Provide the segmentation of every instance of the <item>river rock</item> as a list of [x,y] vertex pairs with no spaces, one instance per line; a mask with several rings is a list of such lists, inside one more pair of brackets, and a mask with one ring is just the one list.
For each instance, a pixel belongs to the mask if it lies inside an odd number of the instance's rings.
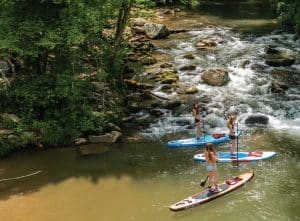
[[3,113],[1,114],[0,115],[0,119],[7,121],[11,121],[17,123],[21,122],[20,121],[20,118],[17,116],[13,114]]
[[102,135],[89,135],[88,138],[91,144],[92,143],[108,143],[112,144],[120,141],[122,137],[122,134],[120,132],[116,131],[111,131],[113,132]]
[[210,49],[214,49],[217,45],[217,44],[214,40],[206,38],[207,39],[202,39],[197,42],[195,46],[198,49],[205,50]]
[[195,86],[180,86],[180,87],[177,92],[177,93],[182,94],[194,94],[198,92],[198,88]]
[[160,80],[162,84],[171,84],[177,82],[177,81],[179,78],[179,76],[178,76],[176,71],[172,70],[163,70],[160,74]]
[[145,115],[137,117],[134,119],[134,123],[135,123],[140,126],[143,127],[145,127],[151,123],[153,123],[156,119],[152,116],[149,114],[145,114]]
[[245,121],[246,124],[261,124],[265,125],[268,124],[269,120],[270,119],[266,116],[262,115],[257,114],[259,115],[252,115],[248,117]]
[[285,66],[290,66],[294,64],[295,63],[295,59],[283,58],[278,58],[276,59],[268,59],[264,62],[267,64],[274,67]]
[[17,135],[11,134],[6,137],[8,138],[6,138],[9,143],[17,143],[18,137]]
[[271,56],[266,58],[265,62],[266,64],[274,67],[285,66],[290,66],[294,64],[295,62],[295,58],[292,56],[291,55],[279,54],[280,55]]
[[192,87],[188,87],[185,91],[186,94],[194,94],[198,92],[198,88],[195,86],[190,86]]
[[194,64],[190,65],[186,65],[179,68],[180,71],[191,71],[196,70],[196,65],[192,65]]
[[186,53],[183,57],[183,58],[191,60],[195,59],[195,56],[193,54],[189,53],[187,55]]
[[[131,31],[133,36],[143,34],[145,34],[145,28],[143,27],[138,27],[134,26],[136,27],[131,27]],[[133,41],[132,38],[131,41]]]
[[136,26],[144,26],[147,22],[147,20],[143,18],[139,17],[137,18],[133,18],[132,21],[133,25]]
[[214,86],[222,86],[226,84],[230,79],[229,80],[229,75],[227,71],[223,69],[217,68],[213,69],[210,69],[203,72],[201,76],[202,80],[209,85]]
[[275,80],[271,82],[271,92],[276,93],[283,93],[288,89],[288,85],[282,82],[280,82],[276,80]]
[[276,46],[272,45],[267,45],[264,50],[266,54],[277,54],[281,52],[277,49],[276,50]]
[[144,56],[139,59],[142,65],[151,65],[157,63],[157,60],[153,57],[149,55],[145,55],[147,56]]
[[15,132],[13,130],[5,129],[0,129],[0,136],[5,136],[13,134]]
[[113,123],[109,123],[106,125],[105,126],[104,130],[107,132],[117,131],[120,132],[122,131],[121,128]]
[[172,64],[170,63],[164,62],[166,63],[161,64],[160,67],[163,68],[171,68],[172,66]]
[[88,139],[86,138],[77,138],[74,140],[74,144],[78,146],[83,145],[85,145],[89,143]]
[[150,39],[159,39],[166,38],[170,33],[166,25],[162,24],[152,23],[147,23],[144,25],[146,34]]
[[171,110],[181,106],[181,104],[182,104],[180,100],[175,99],[173,100],[167,101],[163,103],[163,108],[170,109],[171,109]]

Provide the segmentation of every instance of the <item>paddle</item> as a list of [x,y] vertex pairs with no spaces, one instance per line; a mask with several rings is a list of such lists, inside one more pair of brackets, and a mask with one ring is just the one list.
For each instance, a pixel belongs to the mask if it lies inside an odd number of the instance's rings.
[[237,127],[236,131],[237,135],[237,140],[236,138],[237,142],[236,140],[237,144],[237,166],[239,166],[238,160],[239,162],[238,157],[238,152],[239,154],[238,145],[238,136],[239,138],[238,133],[238,124],[237,122]]
[[204,120],[204,115],[202,115],[202,122],[203,126],[202,124],[202,130],[204,141],[205,143],[205,133]]
[[203,187],[205,186],[207,179],[208,181],[209,175],[207,175],[206,179],[200,183],[200,186]]

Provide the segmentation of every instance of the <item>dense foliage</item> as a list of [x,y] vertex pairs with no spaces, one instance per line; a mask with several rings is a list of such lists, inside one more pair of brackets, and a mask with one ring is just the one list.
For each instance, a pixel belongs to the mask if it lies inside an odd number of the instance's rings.
[[300,35],[300,1],[298,0],[270,0],[273,6],[276,8],[279,15],[279,20],[283,28],[287,29],[287,30],[295,32],[299,35]]
[[[17,59],[22,61],[22,67],[16,71],[17,78],[7,90],[2,90],[0,94],[0,112],[15,114],[23,119],[21,123],[12,125],[5,125],[5,122],[1,122],[0,126],[13,129],[21,136],[25,131],[31,131],[40,137],[41,142],[48,145],[66,144],[82,134],[100,132],[108,116],[104,111],[96,116],[93,114],[91,104],[85,100],[90,86],[89,80],[76,80],[78,75],[96,73],[101,81],[109,82],[118,76],[126,49],[121,37],[128,18],[126,14],[132,6],[132,0],[112,0],[90,1],[78,0],[74,1],[56,0],[13,0],[0,2],[0,60],[14,61]],[[1,141],[0,154],[8,151],[9,145]]]
[[[127,45],[124,41],[123,36],[129,17],[131,8],[136,7],[145,11],[150,7],[169,5],[167,6],[181,5],[192,6],[198,4],[200,0],[94,0],[87,1],[82,0],[0,0],[0,62],[5,61],[12,63],[16,66],[13,71],[16,78],[10,85],[0,92],[0,113],[7,113],[14,114],[23,119],[18,123],[11,122],[0,118],[0,128],[11,128],[18,137],[12,142],[8,143],[0,139],[0,156],[8,152],[13,148],[25,147],[26,143],[35,142],[31,133],[37,137],[41,143],[48,145],[58,145],[70,143],[77,137],[95,133],[101,133],[107,121],[116,121],[121,117],[122,105],[117,103],[113,111],[101,110],[93,113],[93,104],[88,98],[91,87],[90,77],[82,78],[78,76],[84,76],[96,75],[98,81],[108,83],[113,91],[120,90],[119,83],[121,79],[124,62],[128,49]],[[299,32],[300,28],[300,22],[299,1],[287,0],[271,0],[278,10],[283,25]]]

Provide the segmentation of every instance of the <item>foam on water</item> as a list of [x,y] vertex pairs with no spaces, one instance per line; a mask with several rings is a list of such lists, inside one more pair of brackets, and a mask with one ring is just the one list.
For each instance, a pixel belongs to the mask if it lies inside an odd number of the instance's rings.
[[[300,134],[300,88],[297,83],[299,79],[293,84],[289,85],[288,89],[284,95],[280,95],[271,93],[270,89],[273,78],[272,71],[292,71],[299,75],[300,67],[299,61],[300,55],[300,40],[296,41],[294,35],[288,34],[273,34],[255,38],[251,36],[243,37],[234,32],[230,28],[222,27],[207,27],[200,31],[193,31],[189,32],[190,38],[187,40],[179,40],[174,48],[164,51],[168,54],[172,56],[174,60],[173,64],[177,71],[181,67],[188,65],[196,65],[196,70],[188,71],[178,71],[179,78],[179,84],[189,86],[195,86],[200,91],[193,97],[197,98],[205,96],[211,97],[211,101],[205,107],[207,111],[205,119],[206,126],[210,131],[219,130],[226,131],[226,121],[225,116],[232,112],[237,112],[240,125],[245,128],[244,121],[253,114],[262,114],[269,118],[269,127],[273,127],[277,130],[286,130],[290,128]],[[142,132],[145,135],[152,137],[159,138],[167,134],[183,131],[189,131],[194,134],[194,129],[188,129],[187,125],[178,125],[174,119],[171,112]],[[265,54],[264,49],[267,45],[276,45],[278,49],[286,54],[293,55],[298,61],[290,67],[271,67],[265,64],[264,59]],[[216,87],[205,84],[201,78],[201,72],[206,69],[217,67],[227,69],[229,74],[230,79],[229,83],[221,87]],[[211,51],[203,51],[197,50],[195,46],[198,40],[206,38],[211,39],[217,42],[217,47]],[[152,92],[162,97],[172,99],[179,98],[177,92],[167,93],[160,91],[160,84]],[[193,119],[190,112],[184,111],[181,113],[176,112],[176,119],[188,119],[193,125]],[[182,57],[188,53],[192,53],[195,59],[189,60]]]

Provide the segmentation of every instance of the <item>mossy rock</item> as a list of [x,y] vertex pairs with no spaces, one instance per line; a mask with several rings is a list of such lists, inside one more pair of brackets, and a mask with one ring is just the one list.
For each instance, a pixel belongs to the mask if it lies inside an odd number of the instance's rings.
[[171,84],[175,82],[177,82],[177,81],[179,78],[176,72],[172,70],[169,70],[161,72],[162,80],[161,78],[161,83],[166,84]]
[[157,61],[154,57],[150,56],[145,56],[140,59],[141,64],[146,65],[151,65],[157,63]]

